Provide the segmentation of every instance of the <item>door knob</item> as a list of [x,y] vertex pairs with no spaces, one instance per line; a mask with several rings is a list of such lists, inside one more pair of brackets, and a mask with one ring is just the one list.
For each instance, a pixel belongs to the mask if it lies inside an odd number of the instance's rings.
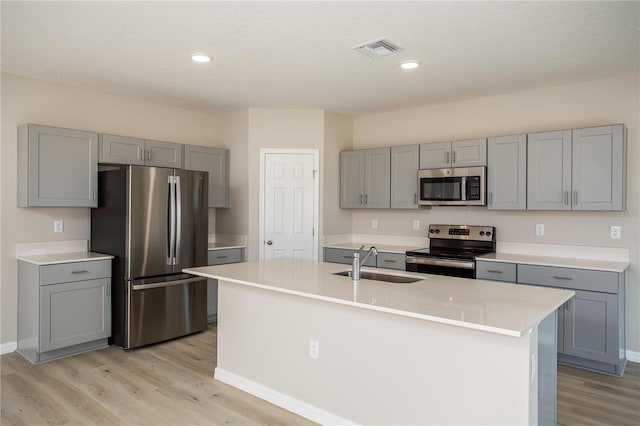
[[265,242],[267,243],[266,244],[270,246],[271,245],[274,243],[270,240],[269,240]]

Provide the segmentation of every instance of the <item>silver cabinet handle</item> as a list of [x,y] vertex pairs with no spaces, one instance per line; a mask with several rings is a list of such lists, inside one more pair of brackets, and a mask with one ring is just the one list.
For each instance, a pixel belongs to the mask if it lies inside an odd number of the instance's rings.
[[492,273],[502,274],[503,272],[504,271],[489,269],[487,269],[487,272]]
[[576,205],[578,204],[578,192],[579,191],[575,190],[573,192],[573,204]]
[[360,204],[363,205],[363,196],[361,193],[360,198]]
[[368,194],[365,194],[365,205],[369,204],[368,203]]
[[384,262],[391,263],[396,263],[396,260],[384,259]]
[[79,274],[86,273],[89,271],[87,270],[77,270],[75,271],[70,272],[73,274]]
[[147,160],[151,160],[151,151],[150,149],[146,151],[147,153]]
[[574,279],[570,277],[558,276],[553,276],[554,279],[563,280],[568,281]]
[[567,205],[569,204],[568,198],[569,196],[568,191],[564,191],[564,204]]
[[350,256],[344,255],[343,258],[350,259],[354,258],[352,257],[354,256]]
[[450,152],[448,151],[446,151],[446,163],[450,163]]
[[218,256],[215,258],[220,259],[225,259],[229,257],[225,255],[221,255],[223,256]]
[[273,244],[272,240],[268,240],[267,242],[266,240],[266,244],[270,246]]
[[452,150],[452,163],[455,163],[456,161],[456,151],[454,150]]

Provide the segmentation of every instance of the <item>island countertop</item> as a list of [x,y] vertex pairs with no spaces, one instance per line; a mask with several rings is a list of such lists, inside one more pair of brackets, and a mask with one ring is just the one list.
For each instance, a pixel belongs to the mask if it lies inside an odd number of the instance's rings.
[[374,272],[418,277],[423,280],[413,283],[392,283],[363,279],[355,281],[348,277],[333,274],[350,269],[348,265],[300,260],[282,259],[183,269],[183,272],[258,288],[398,315],[516,337],[521,337],[573,296],[574,291],[533,286],[520,286],[508,283],[424,274],[417,274],[371,268],[361,268]]

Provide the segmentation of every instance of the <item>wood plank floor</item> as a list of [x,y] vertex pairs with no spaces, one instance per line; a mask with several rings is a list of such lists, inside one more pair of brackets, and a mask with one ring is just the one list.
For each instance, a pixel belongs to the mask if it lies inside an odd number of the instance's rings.
[[[304,425],[312,422],[213,379],[213,370],[216,360],[216,324],[211,324],[205,332],[169,342],[126,352],[114,347],[34,366],[16,353],[0,356],[1,425],[38,425],[42,424],[93,425],[137,424],[144,425]],[[561,366],[558,373],[558,425],[640,425],[640,364],[629,363],[625,377],[620,379]]]

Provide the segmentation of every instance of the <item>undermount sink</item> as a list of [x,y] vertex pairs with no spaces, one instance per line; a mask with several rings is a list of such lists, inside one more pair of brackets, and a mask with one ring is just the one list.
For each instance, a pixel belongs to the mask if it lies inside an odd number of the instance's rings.
[[[374,272],[364,271],[360,271],[360,278],[363,279],[375,280],[380,281],[396,283],[412,283],[417,282],[422,280],[421,278],[393,275]],[[348,270],[349,271],[345,271],[333,273],[334,275],[338,275],[350,277],[352,276],[352,271]]]

